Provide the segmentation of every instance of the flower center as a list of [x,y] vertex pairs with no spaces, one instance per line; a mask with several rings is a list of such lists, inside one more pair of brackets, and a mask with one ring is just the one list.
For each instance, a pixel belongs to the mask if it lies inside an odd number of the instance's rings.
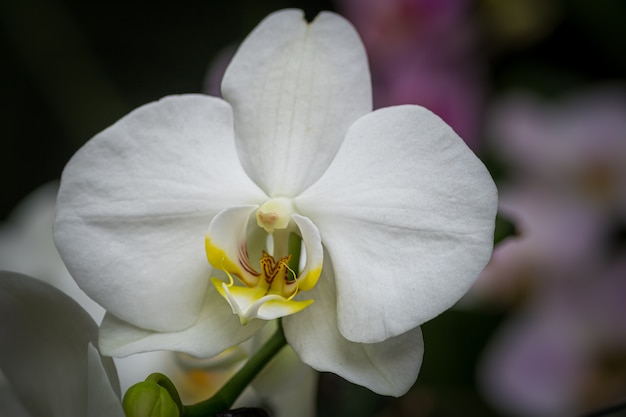
[[[314,301],[293,299],[302,291],[308,291],[314,287],[321,273],[323,254],[319,232],[310,220],[295,213],[291,201],[285,198],[275,198],[268,201],[259,207],[247,206],[227,209],[217,215],[211,223],[205,241],[207,259],[214,268],[224,271],[228,278],[226,282],[215,277],[210,278],[217,290],[230,305],[234,314],[239,315],[242,325],[255,318],[270,320],[299,312]],[[301,269],[298,264],[301,249],[305,250],[306,260]],[[258,228],[249,226],[249,222],[254,212]]]

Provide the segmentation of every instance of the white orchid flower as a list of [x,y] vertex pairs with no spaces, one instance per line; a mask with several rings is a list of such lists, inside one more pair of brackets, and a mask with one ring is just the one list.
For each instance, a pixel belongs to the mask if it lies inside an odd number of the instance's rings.
[[47,283],[13,272],[0,271],[0,362],[0,369],[8,382],[8,387],[0,388],[3,395],[0,404],[0,415],[6,416],[55,417],[123,417],[116,371],[111,358],[101,357],[96,348],[98,327],[89,314],[72,299]]
[[[370,78],[364,48],[352,25],[334,13],[322,13],[308,24],[299,10],[284,10],[268,16],[243,42],[223,77],[222,99],[201,95],[172,96],[140,107],[89,141],[70,161],[63,172],[57,207],[55,241],[68,268],[83,290],[108,310],[101,327],[100,346],[106,354],[125,356],[135,352],[163,349],[183,351],[196,356],[212,356],[255,335],[268,321],[282,316],[286,339],[303,362],[318,370],[332,372],[381,394],[402,395],[414,383],[421,364],[423,342],[419,326],[451,306],[466,292],[491,255],[497,198],[494,183],[484,166],[449,126],[428,110],[415,105],[385,108],[372,112]],[[290,266],[300,250],[304,255],[299,270]],[[301,249],[288,244],[290,234],[301,238]]]

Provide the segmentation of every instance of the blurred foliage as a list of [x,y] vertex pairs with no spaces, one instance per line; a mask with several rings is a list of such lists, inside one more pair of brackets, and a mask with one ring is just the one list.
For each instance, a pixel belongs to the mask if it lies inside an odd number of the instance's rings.
[[518,233],[516,226],[510,219],[500,213],[498,213],[496,217],[496,223],[494,237],[494,242],[496,245],[506,238],[517,235]]

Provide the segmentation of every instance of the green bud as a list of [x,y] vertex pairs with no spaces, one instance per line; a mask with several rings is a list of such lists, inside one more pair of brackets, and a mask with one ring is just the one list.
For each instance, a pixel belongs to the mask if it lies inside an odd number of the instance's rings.
[[166,389],[154,382],[150,381],[144,381],[131,386],[125,394],[122,404],[126,417],[179,417],[180,413],[178,407]]

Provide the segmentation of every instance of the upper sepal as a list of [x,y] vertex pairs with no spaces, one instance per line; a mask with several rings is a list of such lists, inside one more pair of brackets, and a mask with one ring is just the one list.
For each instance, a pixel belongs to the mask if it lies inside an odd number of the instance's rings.
[[345,19],[334,13],[322,12],[309,24],[300,10],[282,10],[269,15],[244,40],[227,69],[222,82],[222,95],[233,107],[237,143],[242,163],[247,173],[271,197],[284,196],[293,197],[318,179],[330,163],[341,144],[348,128],[354,121],[372,109],[371,84],[367,58],[364,47],[354,27]]

